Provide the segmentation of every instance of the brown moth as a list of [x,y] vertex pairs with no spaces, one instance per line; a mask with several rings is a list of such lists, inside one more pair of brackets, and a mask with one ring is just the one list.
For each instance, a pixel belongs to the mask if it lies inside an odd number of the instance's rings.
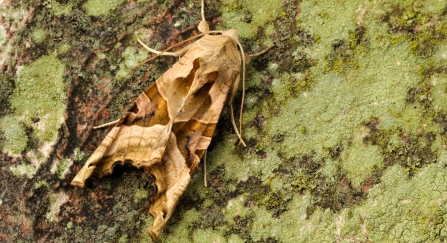
[[[160,55],[173,55],[181,58],[176,63],[137,98],[133,107],[116,122],[113,128],[90,157],[71,183],[75,186],[84,187],[86,180],[93,175],[99,178],[111,173],[114,165],[128,163],[138,168],[143,167],[153,182],[149,189],[151,204],[149,212],[154,218],[153,225],[148,231],[152,239],[156,239],[173,212],[181,196],[190,182],[191,178],[210,143],[223,107],[230,92],[230,106],[239,84],[241,69],[243,78],[245,73],[245,63],[243,51],[238,39],[238,34],[236,30],[221,31],[210,31],[204,17],[204,5],[202,0],[202,20],[199,25],[202,38],[174,53],[158,52],[143,45],[150,51]],[[233,125],[240,140],[243,144],[242,138],[235,125],[233,112],[231,112]]]

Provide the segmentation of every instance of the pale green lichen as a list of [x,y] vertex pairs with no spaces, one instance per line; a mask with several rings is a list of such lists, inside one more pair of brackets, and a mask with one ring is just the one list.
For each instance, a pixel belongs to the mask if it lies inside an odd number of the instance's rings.
[[[442,230],[442,224],[436,223],[438,217],[443,218],[446,214],[445,210],[441,207],[445,203],[446,179],[445,181],[446,173],[439,168],[440,164],[426,166],[413,180],[407,180],[406,174],[403,168],[395,166],[390,168],[382,178],[382,183],[370,191],[369,197],[364,206],[361,207],[362,211],[367,213],[365,218],[366,226],[372,241],[384,240],[385,241],[392,241],[400,239],[411,239],[412,242],[428,241],[432,242],[440,235],[435,235],[429,236],[428,232],[434,230]],[[380,229],[392,229],[394,225],[398,226],[386,234],[381,234]],[[416,236],[413,232],[419,232]]]
[[122,54],[123,61],[119,63],[119,69],[118,73],[116,77],[116,80],[123,80],[129,73],[131,68],[135,66],[139,63],[145,60],[148,56],[148,51],[142,47],[138,49],[134,46],[130,46],[126,48]]
[[71,221],[67,223],[66,227],[67,229],[71,229],[73,227],[73,223]]
[[[63,114],[65,112],[66,100],[66,87],[63,81],[64,67],[63,63],[54,56],[43,56],[29,65],[22,68],[15,83],[15,89],[9,101],[14,112],[2,118],[1,128],[6,138],[3,150],[13,156],[20,154],[24,150],[28,148],[27,157],[33,164],[35,171],[39,165],[48,156],[52,146],[57,138],[57,131],[60,125],[64,121]],[[35,174],[30,169],[30,165],[23,164],[15,168],[11,167],[15,172],[21,174],[25,171],[29,175]]]
[[35,28],[33,31],[33,40],[37,43],[43,43],[41,42],[45,41],[46,37],[46,32],[41,28]]
[[[201,217],[201,212],[194,209],[187,211],[182,215],[182,220],[177,223],[175,228],[173,228],[175,234],[162,234],[159,239],[163,242],[169,242],[176,241],[174,242],[184,243],[191,242],[191,229],[193,224],[198,221]],[[145,231],[151,226],[152,226],[153,219],[149,216],[147,219],[145,227],[143,227]],[[144,232],[142,237],[141,242],[147,242],[151,241],[149,235],[145,232]]]
[[88,15],[94,16],[98,16],[108,14],[109,11],[114,9],[125,1],[126,0],[109,0],[105,1],[97,0],[89,0],[83,5]]
[[[274,0],[264,0],[260,1],[245,1],[241,2],[229,1],[223,1],[221,9],[223,22],[227,29],[237,29],[240,37],[244,39],[254,39],[257,33],[260,28],[267,29],[273,29],[273,20],[279,16],[284,14],[281,8],[281,4]],[[262,43],[267,46],[271,44],[271,40],[267,38]],[[272,33],[270,30],[266,33]]]
[[138,190],[137,190],[134,197],[135,199],[135,201],[139,201],[143,199],[147,199],[148,197],[148,192],[145,190],[140,190],[142,189]]
[[349,36],[349,32],[347,30],[356,28],[356,20],[362,19],[360,14],[356,12],[363,6],[359,6],[359,2],[355,0],[348,1],[345,1],[342,5],[336,2],[326,1],[321,1],[317,2],[313,1],[304,1],[300,3],[300,7],[301,11],[298,18],[299,24],[311,33],[311,34],[319,36],[320,44],[314,47],[312,55],[318,60],[322,60],[331,50],[332,45],[335,40],[345,39]]
[[70,13],[73,7],[73,3],[69,1],[65,4],[59,3],[59,2],[55,0],[51,0],[51,8],[52,10],[56,16],[67,15]]
[[67,44],[63,44],[59,47],[58,52],[58,54],[62,54],[60,55],[66,54],[69,50],[70,52],[71,46]]
[[73,153],[75,162],[76,161],[81,161],[85,159],[87,155],[86,153],[82,151],[78,148],[75,148],[74,152]]
[[68,196],[63,192],[59,192],[61,193],[52,194],[50,195],[49,208],[49,212],[47,212],[46,217],[47,218],[49,222],[58,222],[58,215],[60,211],[60,207],[68,201]]
[[38,189],[42,187],[48,188],[49,186],[48,182],[44,180],[40,181],[39,181],[34,184],[34,189]]
[[193,235],[193,241],[196,242],[207,242],[205,241],[214,242],[226,242],[226,239],[222,235],[211,229],[199,229],[195,231]]
[[223,210],[224,216],[225,216],[227,221],[231,222],[232,221],[234,217],[238,216],[242,217],[246,217],[250,211],[249,209],[244,206],[245,198],[244,196],[241,196],[230,200],[226,206]]
[[4,44],[5,42],[6,44],[6,31],[4,26],[2,26],[4,25],[0,26],[0,46]]
[[10,154],[18,154],[26,148],[28,140],[24,128],[17,121],[13,116],[5,116],[1,121],[1,127],[4,133],[6,140],[4,144],[4,151],[9,151]]
[[55,173],[57,174],[59,178],[63,179],[65,176],[65,175],[69,170],[69,168],[72,164],[71,160],[66,158],[60,160],[58,159],[53,160],[53,164],[51,169],[50,171],[51,173]]
[[23,163],[22,164],[14,166],[10,166],[9,168],[13,175],[17,176],[21,176],[25,175],[28,179],[30,179],[34,176],[36,172],[36,168],[35,166]]
[[127,243],[128,241],[128,236],[129,235],[125,234],[120,237],[118,242],[121,243]]
[[344,152],[341,158],[343,162],[343,168],[347,171],[347,176],[351,179],[353,187],[357,189],[360,189],[361,184],[371,173],[376,167],[382,165],[382,158],[379,149],[375,146],[364,146],[363,142],[361,137],[357,137],[353,142],[351,152],[348,154]]

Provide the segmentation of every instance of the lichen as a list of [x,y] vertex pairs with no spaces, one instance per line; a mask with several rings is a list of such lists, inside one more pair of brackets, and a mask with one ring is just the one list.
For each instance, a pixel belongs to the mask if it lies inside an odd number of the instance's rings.
[[116,77],[117,81],[119,81],[125,78],[129,73],[131,68],[135,66],[139,63],[145,60],[148,56],[148,51],[141,47],[140,46],[138,50],[136,46],[130,46],[132,47],[127,47],[122,54],[123,60],[119,65],[119,70]]
[[73,3],[68,1],[64,4],[59,2],[55,0],[51,0],[51,8],[55,15],[58,16],[65,15],[69,15],[73,7]]
[[4,44],[5,42],[6,44],[6,31],[4,26],[2,26],[4,25],[0,26],[0,46]]
[[2,117],[1,128],[6,138],[3,150],[13,156],[18,156],[26,147],[28,150],[28,158],[36,169],[48,156],[52,146],[55,142],[57,138],[57,131],[64,120],[63,115],[65,111],[66,101],[66,87],[63,81],[64,67],[63,63],[54,56],[43,56],[29,65],[23,67],[20,71],[17,78],[14,91],[9,101],[14,112]]
[[[369,1],[347,0],[342,3],[327,1],[240,1],[211,1],[206,1],[210,23],[218,29],[238,29],[246,53],[253,53],[275,42],[275,48],[261,56],[252,58],[247,68],[242,135],[247,144],[246,148],[237,146],[237,137],[232,130],[228,111],[224,110],[207,156],[207,189],[203,185],[202,171],[198,169],[159,239],[160,242],[183,242],[206,241],[237,242],[439,242],[447,240],[446,214],[446,184],[447,84],[445,65],[447,58],[446,1]],[[170,34],[193,26],[200,16],[198,1],[180,2],[174,6],[168,1],[160,1],[144,9],[148,1],[127,2],[118,0],[101,3],[92,0],[78,5],[65,1],[46,1],[32,6],[39,21],[20,33],[23,39],[11,46],[30,46],[31,64],[20,70],[17,84],[10,71],[0,76],[0,108],[1,120],[0,149],[14,156],[22,155],[25,159],[7,167],[8,176],[36,176],[36,161],[43,161],[42,141],[52,142],[61,121],[48,124],[49,118],[61,119],[62,109],[35,109],[38,103],[48,103],[48,94],[59,94],[55,99],[60,107],[67,101],[58,99],[65,91],[40,92],[39,83],[22,72],[32,69],[45,70],[38,77],[58,73],[56,86],[62,85],[60,59],[69,66],[75,94],[84,104],[96,100],[93,96],[114,95],[107,107],[99,112],[100,116],[120,117],[129,103],[147,84],[140,84],[140,77],[151,76],[145,80],[153,81],[169,68],[165,58],[159,58],[129,74],[128,68],[147,57],[146,51],[134,43],[137,37],[156,49],[164,46],[167,40],[188,38],[189,32],[174,37]],[[8,237],[28,241],[47,239],[64,242],[76,234],[79,241],[150,242],[147,230],[154,220],[146,213],[151,202],[147,197],[144,172],[137,170],[90,181],[86,189],[69,189],[63,175],[72,160],[79,167],[87,158],[100,136],[96,130],[82,148],[69,149],[79,141],[71,142],[54,170],[55,174],[41,172],[49,178],[35,180],[33,187],[39,194],[45,190],[51,200],[34,219],[17,213],[14,220],[22,218],[22,230],[27,225],[34,225],[34,236],[26,238],[10,230]],[[70,116],[69,132],[72,139],[86,125]],[[56,188],[73,197],[63,207],[54,207],[61,192],[49,192]],[[19,18],[26,8],[12,9],[5,22],[33,15],[26,12]],[[34,99],[32,104],[19,105],[17,97],[24,102],[38,92],[46,101]],[[3,207],[11,205],[8,193],[14,190],[6,190],[0,196],[0,203]],[[36,65],[40,58],[54,60],[58,65]],[[79,112],[96,113],[94,109],[80,105]],[[9,55],[13,49],[5,49],[11,40],[6,40],[0,47]],[[36,201],[25,193],[20,194],[29,204]],[[241,95],[237,94],[234,107],[239,107]],[[44,42],[40,30],[48,31]],[[49,66],[59,66],[53,72],[48,72]],[[19,80],[34,84],[32,89]],[[95,94],[98,86],[108,87]],[[116,87],[123,87],[116,93],[110,93]],[[50,224],[54,229],[39,229]],[[59,225],[49,222],[62,219]]]
[[88,0],[84,5],[84,7],[88,15],[95,16],[105,15],[106,14],[111,10],[115,9],[116,7],[124,2],[124,0],[109,0],[105,2],[106,1],[94,0]]
[[49,207],[50,211],[48,213],[47,211],[46,218],[47,218],[49,222],[58,222],[58,215],[60,211],[61,206],[67,202],[68,201],[68,197],[65,193],[61,192],[59,193],[58,193],[50,195]]
[[54,158],[52,167],[50,170],[51,173],[55,173],[57,174],[59,178],[63,179],[64,178],[66,173],[69,171],[69,167],[70,167],[72,163],[70,159],[65,158],[60,160],[59,159],[55,159]]
[[34,176],[36,172],[36,168],[33,166],[28,164],[22,163],[22,164],[14,166],[10,166],[9,168],[13,175],[17,176],[21,176],[25,175],[28,179],[30,179]]
[[42,43],[46,38],[46,34],[44,30],[40,28],[35,28],[33,31],[33,40],[37,43]]
[[[238,30],[240,37],[244,39],[256,39],[254,38],[260,29],[271,28],[273,25],[273,20],[283,13],[281,7],[282,6],[275,1],[267,0],[253,2],[247,1],[243,3],[237,3],[233,1],[223,1],[221,8],[223,22],[228,29],[231,28]],[[263,41],[263,45],[269,45],[270,40],[267,39]]]

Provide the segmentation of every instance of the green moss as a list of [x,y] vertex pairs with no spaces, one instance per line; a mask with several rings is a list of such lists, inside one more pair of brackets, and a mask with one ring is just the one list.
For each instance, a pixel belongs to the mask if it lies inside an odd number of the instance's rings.
[[411,41],[411,49],[413,53],[424,58],[431,57],[436,51],[439,46],[446,43],[445,38],[447,34],[445,23],[445,16],[437,16],[439,13],[441,5],[437,4],[433,5],[418,1],[414,1],[408,4],[392,5],[392,7],[382,16],[382,20],[389,25],[393,35],[392,39],[404,38]]
[[217,228],[222,226],[226,224],[227,223],[223,214],[221,210],[213,205],[211,205],[208,209],[200,218],[197,222],[194,228]]
[[109,11],[114,9],[124,2],[126,1],[124,0],[109,0],[105,1],[97,0],[90,0],[83,5],[87,13],[87,15],[96,16],[104,15],[108,14]]

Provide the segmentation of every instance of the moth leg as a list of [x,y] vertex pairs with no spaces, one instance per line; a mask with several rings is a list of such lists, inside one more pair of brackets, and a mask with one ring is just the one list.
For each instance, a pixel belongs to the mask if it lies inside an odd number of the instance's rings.
[[244,141],[243,140],[242,136],[241,136],[236,124],[234,116],[233,106],[231,102],[230,107],[231,122],[232,124],[234,129],[240,141],[240,145],[241,143],[245,148],[246,146],[246,145]]
[[207,186],[207,182],[206,175],[207,175],[206,168],[206,161],[207,151],[206,149],[203,156],[203,160],[202,164],[203,168],[202,170],[203,170],[204,183],[204,187],[209,187]]
[[175,57],[179,56],[175,53],[173,52],[164,52],[155,50],[151,48],[146,45],[140,40],[138,39],[137,41],[146,49],[150,52],[155,54],[157,55],[172,56],[177,56]]
[[117,120],[103,124],[98,126],[94,126],[93,129],[97,129],[106,127],[114,125],[119,122],[119,119]]
[[256,57],[261,55],[263,54],[275,46],[273,43],[272,45],[271,45],[263,50],[259,52],[254,53],[249,55],[250,59],[252,57]]
[[[238,89],[240,79],[239,75],[233,85],[230,95],[229,101],[230,105],[230,110],[231,122],[235,131],[239,139],[239,144],[242,144],[245,148],[246,146],[246,145],[237,127],[234,116],[233,101],[235,95]],[[240,118],[240,129],[242,129],[242,115]],[[242,100],[241,109],[242,111],[243,102]],[[244,92],[245,92],[244,88],[243,91]]]

